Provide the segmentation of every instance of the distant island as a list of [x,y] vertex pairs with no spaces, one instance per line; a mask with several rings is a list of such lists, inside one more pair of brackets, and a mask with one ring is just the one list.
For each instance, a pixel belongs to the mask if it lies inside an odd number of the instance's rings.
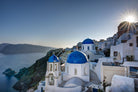
[[17,54],[32,53],[44,53],[49,50],[54,49],[54,48],[46,46],[33,45],[29,44],[16,44],[2,43],[4,44],[0,44],[0,53],[5,54]]

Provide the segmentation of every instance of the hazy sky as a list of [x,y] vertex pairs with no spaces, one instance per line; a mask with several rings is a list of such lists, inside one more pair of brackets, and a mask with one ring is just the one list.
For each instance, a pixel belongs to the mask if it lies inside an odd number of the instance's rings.
[[117,27],[119,24],[121,17],[124,16],[127,11],[133,11],[138,12],[138,0],[0,0],[0,43],[27,43],[40,45],[56,47],[71,47],[77,43],[77,42],[82,41],[87,38],[95,39],[97,40],[101,39],[105,39],[108,37],[113,36],[113,34],[117,32]]

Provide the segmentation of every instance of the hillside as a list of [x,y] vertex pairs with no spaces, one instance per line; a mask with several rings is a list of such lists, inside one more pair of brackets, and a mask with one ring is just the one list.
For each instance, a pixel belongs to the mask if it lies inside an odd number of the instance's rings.
[[15,88],[17,90],[19,90],[21,92],[26,92],[28,89],[33,87],[34,88],[36,87],[40,80],[44,79],[45,77],[46,70],[47,64],[47,62],[50,56],[54,53],[56,54],[54,55],[60,56],[61,52],[62,54],[63,49],[58,49],[54,50],[50,50],[45,57],[42,58],[36,61],[33,65],[28,68],[26,68],[20,69],[19,73],[14,76],[20,80],[12,87]]
[[41,52],[39,53],[44,52],[45,53],[47,51],[53,48],[51,47],[46,47],[37,45],[25,44],[0,44],[0,53],[5,54],[16,54],[29,53],[37,53]]

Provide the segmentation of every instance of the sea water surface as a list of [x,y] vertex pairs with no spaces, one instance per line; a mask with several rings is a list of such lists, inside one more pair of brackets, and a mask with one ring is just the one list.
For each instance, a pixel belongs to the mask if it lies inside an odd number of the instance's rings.
[[35,63],[36,60],[41,58],[42,57],[43,57],[47,54],[45,53],[31,53],[27,54],[22,54],[6,55],[0,54],[0,92],[19,92],[15,90],[11,87],[17,82],[17,79],[14,77],[7,77],[1,73],[4,71],[8,68],[11,68],[17,72],[20,71],[18,70],[24,67],[28,67],[32,65],[34,63]]

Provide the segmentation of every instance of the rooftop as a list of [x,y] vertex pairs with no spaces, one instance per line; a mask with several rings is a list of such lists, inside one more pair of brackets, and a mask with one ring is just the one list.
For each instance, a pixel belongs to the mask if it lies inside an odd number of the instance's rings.
[[86,39],[81,43],[84,44],[94,44],[93,40],[92,40],[88,38]]

